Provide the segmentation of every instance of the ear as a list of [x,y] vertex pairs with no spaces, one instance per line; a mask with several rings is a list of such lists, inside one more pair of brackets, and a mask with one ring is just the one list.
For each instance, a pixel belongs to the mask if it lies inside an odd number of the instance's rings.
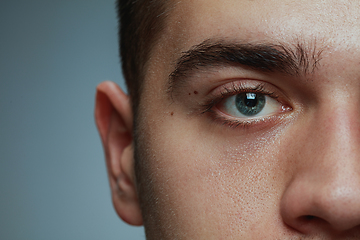
[[135,177],[133,165],[134,163],[132,127],[133,117],[129,98],[114,82],[106,81],[97,86],[95,113],[95,118],[98,130],[100,134],[104,149],[114,207],[120,217],[126,222],[132,225],[142,225],[142,218],[135,183]]

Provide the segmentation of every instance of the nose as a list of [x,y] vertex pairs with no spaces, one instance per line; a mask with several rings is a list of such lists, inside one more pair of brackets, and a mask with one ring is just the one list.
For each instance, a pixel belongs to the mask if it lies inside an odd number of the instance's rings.
[[334,110],[332,114],[322,113],[305,124],[308,127],[299,132],[299,141],[288,147],[296,152],[291,159],[292,178],[283,194],[281,201],[281,214],[284,221],[289,227],[304,234],[319,234],[320,232],[332,235],[336,234],[344,235],[344,233],[357,235],[359,238],[360,230],[360,134],[359,122],[356,115],[351,111],[342,111],[336,115]]

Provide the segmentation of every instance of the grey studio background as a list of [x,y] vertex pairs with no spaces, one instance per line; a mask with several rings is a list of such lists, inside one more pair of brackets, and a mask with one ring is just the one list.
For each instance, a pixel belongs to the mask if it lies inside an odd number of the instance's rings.
[[124,239],[136,240],[145,239],[143,228],[128,226],[118,218],[112,206],[101,143],[96,130],[93,118],[94,98],[96,85],[105,79],[113,80],[123,86],[118,56],[117,35],[117,24],[114,0],[64,0],[60,1],[42,0],[0,0],[0,174],[0,239],[32,239],[36,240],[63,239]]

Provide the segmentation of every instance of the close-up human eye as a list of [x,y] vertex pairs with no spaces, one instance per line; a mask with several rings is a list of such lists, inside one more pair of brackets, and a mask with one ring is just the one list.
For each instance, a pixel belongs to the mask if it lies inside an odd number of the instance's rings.
[[282,116],[282,113],[287,112],[292,110],[288,100],[280,90],[270,84],[266,84],[255,81],[247,81],[241,82],[234,82],[226,84],[216,89],[210,94],[213,99],[209,103],[205,112],[209,112],[211,117],[224,124],[236,127],[243,125],[260,124],[269,120],[273,120]]
[[277,113],[282,110],[282,105],[275,99],[262,93],[248,92],[244,92],[226,98],[219,103],[218,109],[224,113],[236,118],[243,118],[248,120],[254,118],[259,118],[269,116]]

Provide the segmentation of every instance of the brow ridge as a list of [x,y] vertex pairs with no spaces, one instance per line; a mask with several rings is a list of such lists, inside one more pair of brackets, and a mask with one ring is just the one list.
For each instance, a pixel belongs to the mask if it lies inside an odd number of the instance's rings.
[[208,39],[201,43],[192,47],[190,50],[183,52],[181,56],[176,63],[175,70],[169,76],[169,91],[180,83],[180,82],[199,69],[212,68],[220,66],[243,66],[262,72],[278,72],[294,76],[313,74],[320,60],[322,51],[317,51],[315,44],[306,44],[298,42],[295,45],[289,46],[280,43],[276,44],[270,43],[234,43],[221,40],[219,41]]

